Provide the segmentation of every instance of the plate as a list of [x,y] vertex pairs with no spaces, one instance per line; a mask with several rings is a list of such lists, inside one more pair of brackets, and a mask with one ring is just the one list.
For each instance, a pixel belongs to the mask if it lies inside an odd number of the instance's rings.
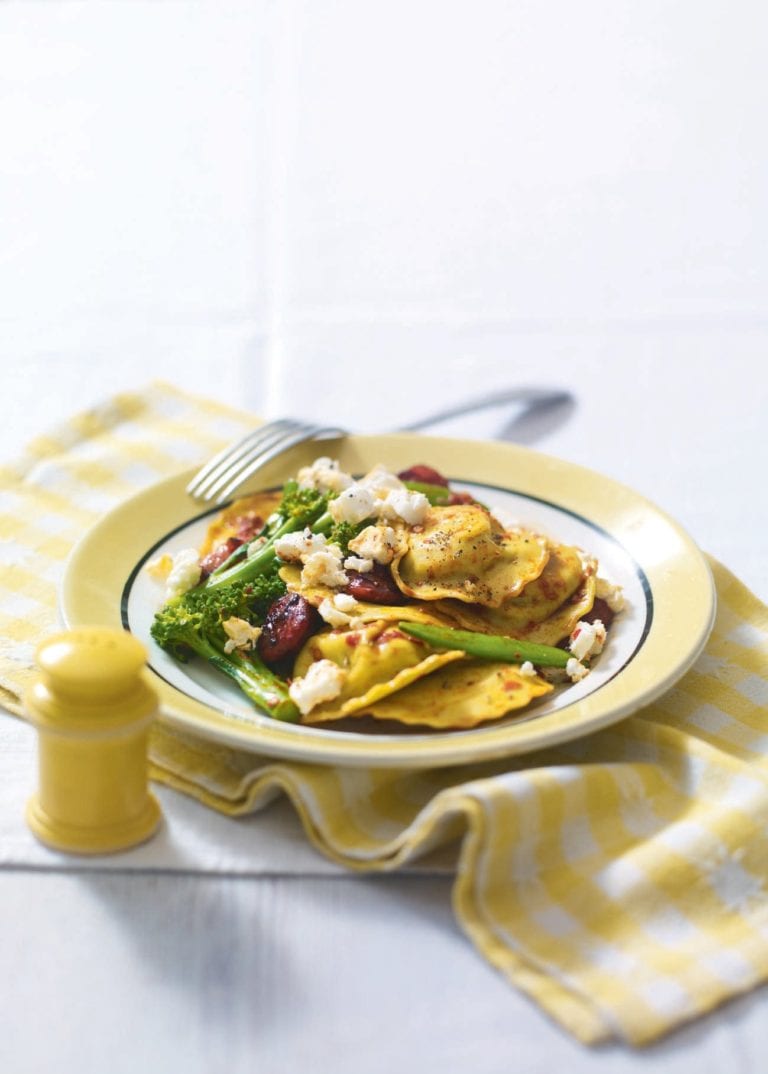
[[[216,509],[200,512],[184,491],[191,473],[164,480],[129,499],[99,521],[74,548],[66,569],[61,596],[62,615],[67,626],[100,624],[127,628],[147,645],[149,670],[161,699],[161,719],[209,739],[261,754],[308,762],[375,767],[428,767],[472,762],[528,752],[592,733],[643,707],[665,692],[688,669],[703,648],[715,617],[715,589],[707,561],[692,540],[675,521],[629,488],[585,468],[514,445],[406,435],[393,435],[325,441],[322,452],[337,457],[346,471],[360,475],[380,461],[394,471],[425,462],[446,474],[454,487],[471,491],[483,502],[512,514],[519,522],[598,556],[601,574],[624,587],[628,607],[613,623],[606,648],[595,668],[582,682],[559,689],[519,714],[467,731],[389,734],[350,732],[281,723],[258,713],[230,682],[206,666],[178,665],[151,640],[149,630],[155,610],[162,602],[162,590],[143,569],[147,561],[166,551],[199,545]],[[273,462],[246,491],[278,486],[319,453],[317,445],[303,445]]]

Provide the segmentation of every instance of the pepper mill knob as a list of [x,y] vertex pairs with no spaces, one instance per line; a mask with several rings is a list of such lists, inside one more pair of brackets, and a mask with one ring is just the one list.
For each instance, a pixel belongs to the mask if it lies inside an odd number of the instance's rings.
[[39,646],[36,656],[40,674],[24,698],[26,709],[38,732],[39,787],[27,806],[27,822],[36,837],[54,849],[81,854],[103,854],[125,849],[151,837],[161,820],[160,806],[148,790],[147,753],[149,729],[157,710],[159,699],[142,674],[147,654],[142,644],[129,633],[106,627],[82,627],[51,636]]

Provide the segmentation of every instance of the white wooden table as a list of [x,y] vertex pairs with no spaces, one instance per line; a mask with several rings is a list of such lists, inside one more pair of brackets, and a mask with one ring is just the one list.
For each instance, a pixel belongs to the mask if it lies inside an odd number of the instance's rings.
[[[389,429],[469,393],[522,382],[572,389],[577,405],[559,424],[524,429],[531,446],[593,467],[631,485],[679,519],[697,540],[768,600],[766,442],[768,327],[764,11],[757,3],[604,4],[452,4],[134,2],[0,5],[0,362],[3,402],[0,455],[13,455],[28,438],[83,406],[157,376],[267,415],[329,416],[358,430]],[[446,877],[357,878],[335,875],[309,854],[300,872],[247,877],[32,869],[0,870],[0,1069],[9,1074],[262,1071],[449,1072],[545,1071],[762,1072],[766,1045],[766,992],[749,995],[640,1055],[615,1047],[586,1052],[485,966],[454,923]],[[453,432],[495,437],[510,417],[499,411],[450,428]],[[161,791],[169,824],[202,808]]]

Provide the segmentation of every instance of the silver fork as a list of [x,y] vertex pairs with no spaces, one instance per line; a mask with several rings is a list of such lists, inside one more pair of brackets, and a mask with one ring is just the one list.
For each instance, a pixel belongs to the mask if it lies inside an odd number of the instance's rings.
[[[249,478],[270,461],[293,446],[311,439],[317,440],[348,435],[348,430],[334,426],[320,426],[289,419],[280,419],[266,423],[240,440],[224,448],[210,459],[194,476],[185,489],[197,502],[222,504]],[[557,389],[517,388],[502,392],[492,393],[441,411],[402,427],[399,431],[414,431],[464,414],[511,403],[522,403],[531,408],[542,408],[569,402],[572,398],[569,392]]]
[[266,423],[240,440],[224,448],[210,459],[195,475],[185,489],[196,501],[223,503],[250,477],[273,458],[292,447],[309,439],[320,439],[347,435],[346,430],[337,427],[313,425],[289,419],[281,419]]

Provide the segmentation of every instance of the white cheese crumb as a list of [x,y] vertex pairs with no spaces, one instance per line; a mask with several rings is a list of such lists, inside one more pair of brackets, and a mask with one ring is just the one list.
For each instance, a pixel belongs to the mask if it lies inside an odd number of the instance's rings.
[[362,573],[370,572],[373,568],[374,562],[371,558],[360,558],[355,556],[351,556],[344,560],[344,569]]
[[298,471],[297,478],[300,487],[314,489],[324,492],[334,492],[339,493],[353,484],[354,480],[351,476],[340,469],[339,462],[328,457],[319,457],[308,467],[303,467]]
[[275,552],[282,561],[289,562],[306,562],[306,558],[316,552],[326,548],[326,537],[322,534],[315,534],[307,527],[303,531],[289,533],[276,539],[274,543]]
[[397,533],[389,526],[383,525],[365,527],[349,544],[349,549],[362,558],[386,565],[392,562],[399,547],[399,541]]
[[238,617],[233,616],[222,622],[222,627],[226,634],[228,639],[224,646],[224,652],[229,653],[236,649],[252,650],[261,634],[261,628],[253,626],[246,621]]
[[606,629],[601,620],[596,620],[591,624],[585,621],[579,621],[570,636],[569,648],[572,654],[578,661],[582,661],[590,657],[599,655],[603,648],[606,638]]
[[302,585],[309,586],[325,585],[334,588],[345,586],[348,582],[348,577],[342,568],[341,561],[343,553],[338,545],[331,544],[312,553],[303,560],[304,564],[301,576]]
[[353,617],[348,614],[343,610],[338,608],[330,598],[323,599],[318,608],[319,613],[325,622],[327,622],[331,627],[340,628],[351,625],[353,621]]
[[335,499],[331,501],[328,510],[336,522],[358,523],[374,515],[374,496],[372,492],[360,484],[356,484],[346,489]]
[[589,669],[582,664],[575,658],[573,657],[568,660],[566,667],[566,673],[571,681],[575,683],[581,681],[585,676],[589,674]]
[[307,715],[313,708],[324,702],[332,700],[340,694],[346,677],[346,672],[330,660],[321,660],[312,664],[303,678],[294,679],[289,688],[289,695],[303,715]]
[[340,546],[334,543],[327,543],[325,536],[321,534],[314,534],[307,527],[303,532],[287,534],[275,542],[275,549],[280,559],[287,562],[302,563],[301,584],[308,586],[324,585],[332,587],[339,587],[347,584],[348,578],[341,565],[343,554]]
[[338,593],[329,598],[325,598],[319,606],[318,610],[322,618],[331,626],[337,628],[357,625],[357,620],[350,613],[357,609],[357,601],[351,594]]
[[625,599],[622,587],[614,584],[599,575],[596,579],[596,597],[605,600],[611,610],[615,613],[621,612],[625,606]]
[[182,595],[199,583],[201,576],[201,571],[197,549],[190,548],[181,550],[173,555],[171,570],[167,576],[165,598],[169,600]]
[[404,483],[394,474],[386,470],[383,465],[379,464],[360,480],[360,484],[372,491],[377,498],[384,498],[389,491],[405,488]]
[[585,577],[589,577],[596,574],[598,565],[597,560],[592,556],[581,549],[577,549],[581,564],[582,572]]
[[525,661],[520,667],[519,671],[521,676],[528,678],[536,677],[536,671],[532,661]]
[[422,493],[405,489],[397,489],[389,492],[385,498],[377,504],[379,516],[390,520],[400,518],[409,525],[417,525],[423,523],[430,505],[426,496]]

